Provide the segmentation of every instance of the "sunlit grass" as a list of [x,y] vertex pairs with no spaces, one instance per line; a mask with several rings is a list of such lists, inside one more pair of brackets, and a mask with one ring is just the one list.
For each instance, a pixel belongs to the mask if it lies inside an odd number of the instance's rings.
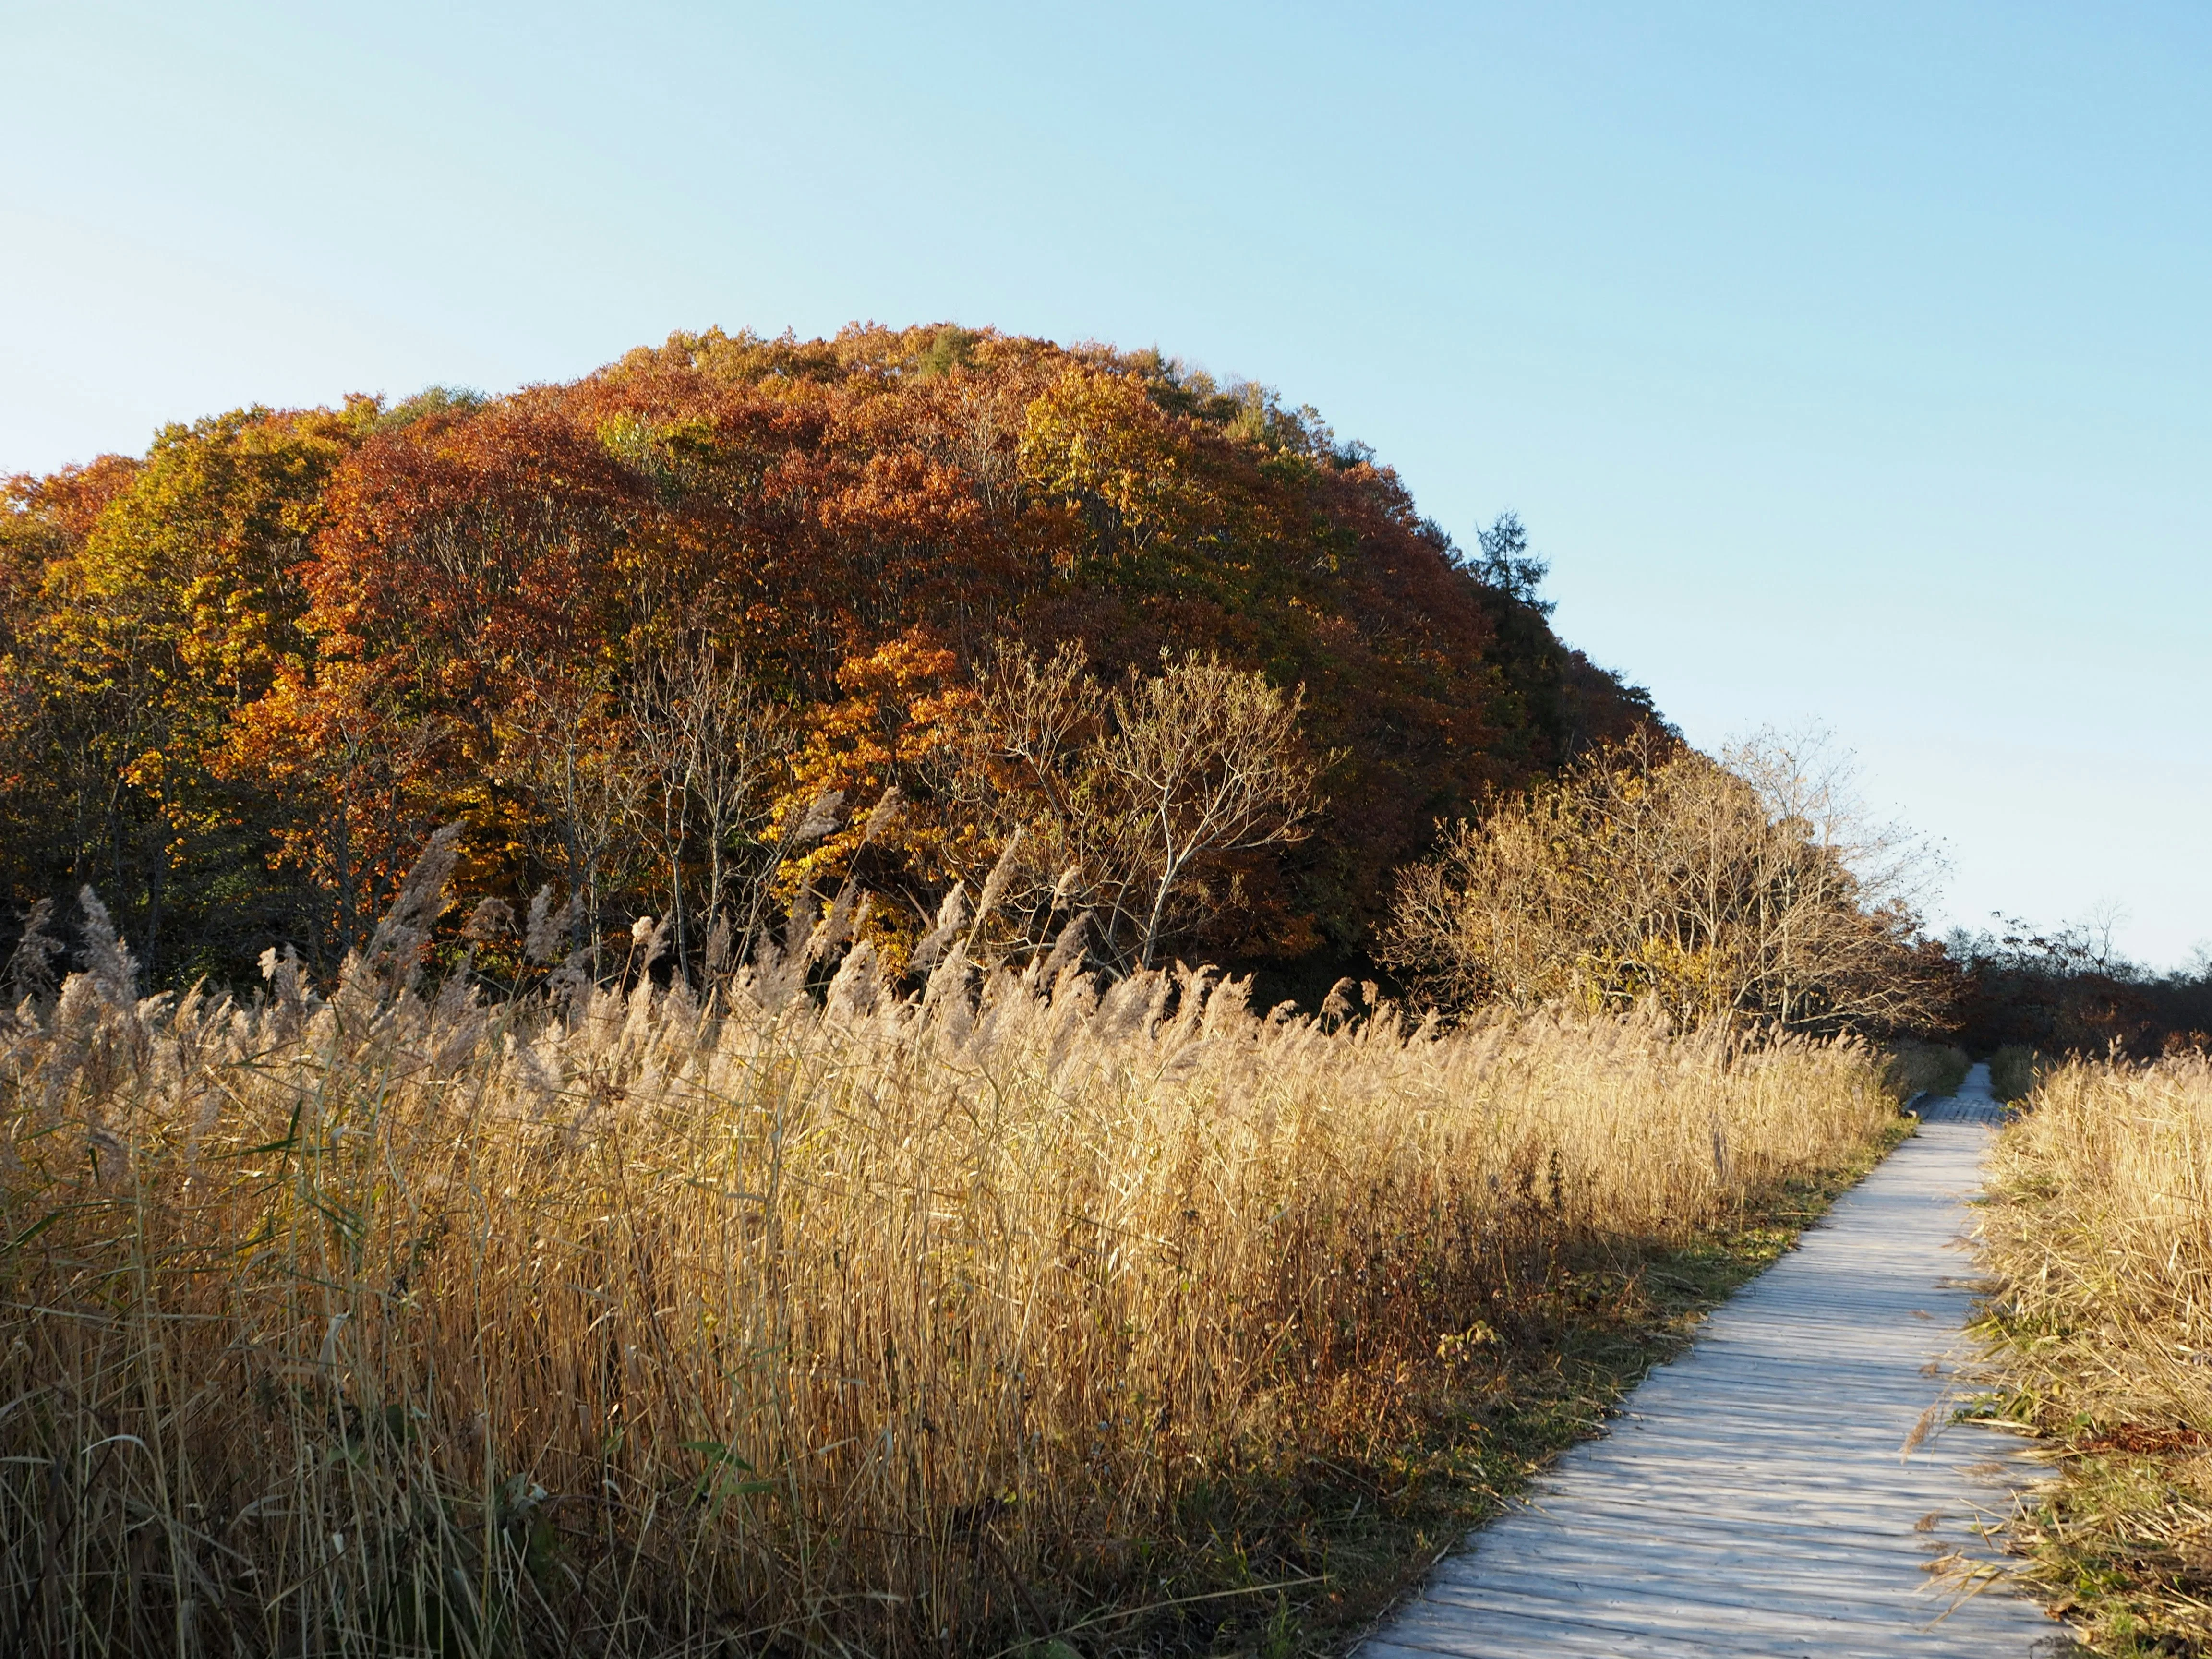
[[795,966],[739,977],[708,1005],[652,985],[483,1005],[458,981],[431,1001],[357,976],[329,1002],[300,994],[283,971],[270,1000],[137,1003],[87,976],[1,1036],[0,1647],[40,1653],[984,1652],[1060,1636],[1079,1648],[1290,1644],[1300,1620],[1358,1606],[1465,1504],[1415,1504],[1420,1478],[1509,1483],[1581,1427],[1674,1314],[1780,1239],[1761,1219],[1864,1161],[1893,1129],[1897,1097],[1861,1047],[1668,1035],[1643,1023],[1539,1018],[1437,1033],[1382,1012],[1344,1027],[1252,1013],[1240,986],[1188,974],[1048,985],[940,966],[926,997],[886,994],[860,950],[811,995]]
[[[2024,1115],[2000,1140],[1993,1200],[1982,1226],[1986,1254],[2003,1287],[1984,1329],[1997,1342],[1992,1362],[2011,1412],[2049,1436],[2060,1476],[2015,1530],[2036,1580],[2101,1653],[2194,1652],[2212,1640],[2212,1062],[2185,1054],[2146,1066],[2073,1060],[2043,1069]],[[2037,1058],[2014,1049],[2016,1074],[2026,1087]]]

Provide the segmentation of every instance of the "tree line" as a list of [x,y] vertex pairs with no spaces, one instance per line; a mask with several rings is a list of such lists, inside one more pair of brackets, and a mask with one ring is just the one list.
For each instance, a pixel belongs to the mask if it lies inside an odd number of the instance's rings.
[[[1097,911],[1106,949],[1138,957],[1173,948],[1241,960],[1356,951],[1388,908],[1389,872],[1419,853],[1435,818],[1555,767],[1578,743],[1621,734],[1650,715],[1649,701],[1558,643],[1540,612],[1415,512],[1410,496],[1364,449],[1257,387],[1218,384],[1157,356],[955,330],[850,329],[833,341],[681,335],[573,384],[504,398],[434,392],[396,405],[245,410],[164,429],[144,456],[11,480],[0,520],[0,832],[11,909],[92,883],[161,981],[239,975],[271,938],[327,969],[356,945],[436,825],[469,825],[462,884],[521,902],[548,881],[578,899],[578,939],[614,937],[638,915],[678,915],[697,951],[719,920],[741,927],[750,881],[820,802],[857,809],[896,786],[900,823],[864,847],[849,811],[806,848],[797,876],[817,882],[860,859],[888,936],[922,933],[953,881],[972,893],[1018,821],[1031,823],[1027,856],[1083,866],[1066,899]],[[1153,852],[1133,817],[1147,793],[1180,787],[1170,739],[1188,743],[1192,697],[1211,698],[1249,781],[1284,799],[1195,832],[1150,808]],[[981,755],[981,715],[1060,722]],[[1249,773],[1261,731],[1296,726],[1297,757]]]
[[2018,918],[1996,917],[1996,927],[1954,933],[1945,944],[1960,974],[1956,1016],[1962,1039],[1981,1052],[2016,1051],[2044,1055],[2146,1060],[2178,1051],[2212,1049],[2212,959],[2202,945],[2189,963],[2160,972],[2132,961],[2113,947],[2112,933],[2119,917],[2109,908],[2100,915],[2055,927],[2039,927]]
[[250,408],[162,429],[148,453],[9,481],[0,525],[0,893],[17,929],[95,888],[155,984],[248,980],[272,942],[325,977],[362,947],[431,834],[458,824],[453,885],[477,920],[470,959],[488,969],[548,952],[599,973],[649,934],[666,971],[709,977],[830,895],[861,896],[849,935],[900,964],[969,915],[979,952],[1067,951],[1109,971],[1188,957],[1396,972],[1447,1002],[1662,1000],[1686,1018],[1733,1010],[1793,1026],[1911,1024],[1929,1009],[1916,917],[1755,756],[1711,760],[1681,746],[1644,694],[1560,643],[1522,527],[1508,516],[1461,549],[1364,446],[1340,441],[1316,412],[1162,357],[950,327],[847,330],[830,341],[683,333],[575,382],[492,398],[450,391],[299,411]]

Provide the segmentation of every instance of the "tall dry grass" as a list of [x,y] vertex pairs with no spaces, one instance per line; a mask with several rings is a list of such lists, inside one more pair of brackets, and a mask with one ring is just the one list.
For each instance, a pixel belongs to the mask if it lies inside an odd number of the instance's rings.
[[51,1009],[23,1008],[0,1039],[0,1654],[976,1652],[1078,1626],[1088,1612],[1234,1588],[1243,1543],[1209,1516],[1214,1494],[1300,1457],[1352,1456],[1420,1390],[1474,1389],[1513,1346],[1538,1340],[1523,1303],[1558,1253],[1683,1241],[1794,1181],[1863,1157],[1896,1110],[1869,1054],[1850,1045],[1673,1036],[1637,1022],[1540,1018],[1443,1033],[1380,1012],[1346,1029],[1252,1012],[1242,986],[1200,974],[975,981],[955,951],[918,998],[887,994],[863,946],[810,995],[804,956],[741,976],[708,1006],[649,983],[483,1004],[459,975],[433,995],[409,988],[401,950],[374,952],[325,1001],[280,962],[264,1000],[131,998],[126,963],[72,978]]
[[2007,1104],[2025,1099],[2035,1091],[2042,1072],[2048,1064],[2046,1059],[2032,1048],[2019,1045],[2006,1045],[1999,1048],[1990,1056],[1990,1085],[1994,1098]]
[[2070,1395],[2086,1409],[2151,1409],[2212,1425],[2212,1060],[2191,1053],[2146,1065],[2069,1060],[2045,1072],[2030,1099],[2031,1109],[2001,1138],[1992,1173],[1996,1198],[1982,1227],[1990,1261],[2006,1279],[2005,1304],[2012,1319],[2039,1334],[2040,1350],[2068,1364]]
[[[2212,1060],[2187,1054],[2147,1065],[2073,1060],[2045,1065],[2023,1115],[2000,1138],[1983,1234],[1986,1260],[2002,1284],[1988,1329],[1998,1340],[1991,1363],[2021,1416],[2053,1440],[2063,1478],[2021,1534],[2054,1604],[2082,1620],[2100,1651],[2132,1652],[2138,1639],[2171,1638],[2150,1651],[2195,1651],[2212,1636]],[[2033,1057],[2016,1049],[2023,1076]]]
[[1888,1048],[1887,1074],[1899,1098],[1908,1101],[1921,1094],[1939,1097],[1953,1094],[1962,1085],[1972,1065],[1966,1051],[1954,1044],[1907,1039],[1893,1042]]

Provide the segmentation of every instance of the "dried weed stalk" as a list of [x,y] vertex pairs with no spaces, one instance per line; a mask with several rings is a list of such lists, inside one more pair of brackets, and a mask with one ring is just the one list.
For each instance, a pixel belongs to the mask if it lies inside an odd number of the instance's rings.
[[1546,1340],[1523,1305],[1553,1252],[1686,1239],[1785,1181],[1849,1163],[1883,1135],[1895,1103],[1856,1046],[1676,1036],[1637,1021],[1552,1018],[1410,1030],[1387,1007],[1330,1025],[1248,1010],[1243,984],[1177,969],[1096,988],[1069,945],[1026,976],[976,975],[957,908],[922,994],[892,998],[865,941],[811,994],[809,966],[849,922],[837,913],[733,974],[706,1006],[684,988],[592,987],[486,1007],[462,983],[417,988],[418,933],[443,902],[429,867],[328,1002],[272,954],[267,1000],[130,999],[104,970],[0,1023],[0,1652],[204,1654],[975,1652],[1069,1628],[1098,1607],[1218,1593],[1237,1576],[1201,1517],[1223,1491],[1321,1459],[1358,1459],[1408,1391],[1480,1388],[1495,1354]]

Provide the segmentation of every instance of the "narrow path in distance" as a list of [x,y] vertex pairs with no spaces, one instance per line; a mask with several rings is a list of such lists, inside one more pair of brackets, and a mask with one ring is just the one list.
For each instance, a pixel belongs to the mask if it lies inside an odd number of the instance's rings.
[[1882,1659],[1905,1655],[2012,1659],[2069,1649],[2062,1628],[2001,1586],[1966,1596],[1925,1569],[1947,1552],[1998,1559],[1975,1530],[2009,1514],[2012,1492],[2036,1473],[2012,1435],[1946,1423],[1975,1267],[1961,1241],[1999,1109],[1979,1065],[1954,1098],[1923,1103],[1923,1126],[1769,1271],[1712,1316],[1687,1353],[1655,1371],[1627,1401],[1607,1437],[1571,1449],[1518,1507],[1479,1531],[1358,1651],[1363,1659],[1444,1654],[1468,1659],[1549,1659],[1553,1656],[1760,1656],[1762,1659]]

